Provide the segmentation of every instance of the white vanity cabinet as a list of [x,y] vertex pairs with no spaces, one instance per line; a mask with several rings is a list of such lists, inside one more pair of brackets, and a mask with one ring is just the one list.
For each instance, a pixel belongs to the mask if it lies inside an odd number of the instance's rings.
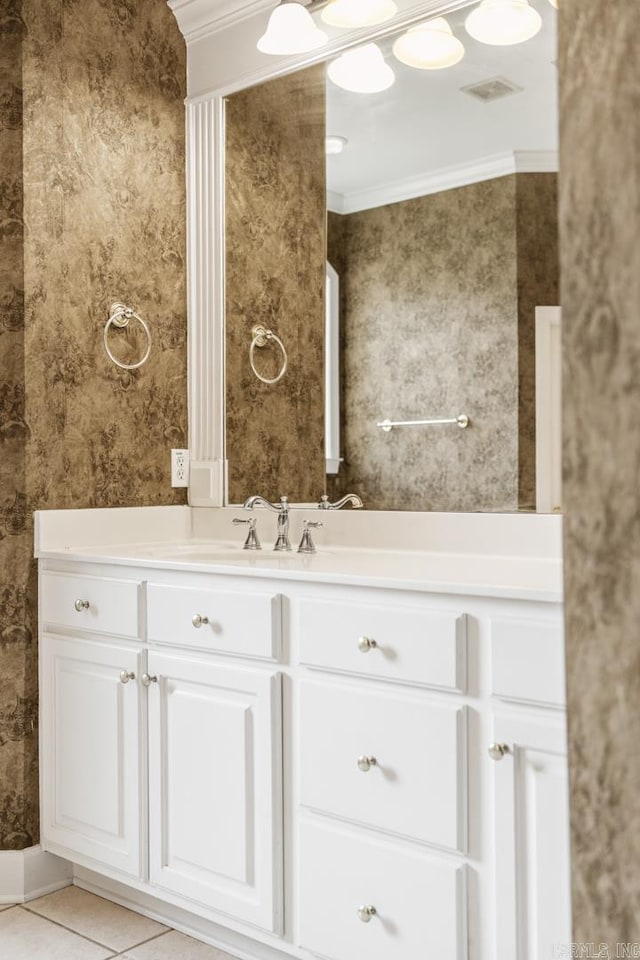
[[74,860],[89,860],[106,865],[133,877],[143,876],[145,841],[143,807],[145,801],[143,768],[145,744],[139,680],[143,672],[143,650],[131,644],[103,638],[99,641],[42,633],[40,640],[40,724],[42,733],[41,766],[41,830],[48,849]]
[[109,559],[91,562],[58,558],[40,560],[42,836],[43,848],[75,861],[76,882],[199,934],[228,953],[253,960],[355,960],[539,960],[570,939],[568,888],[568,832],[561,607],[555,602],[315,580],[312,575],[289,577],[287,566],[225,571]]
[[276,670],[261,671],[251,667],[224,664],[151,650],[149,654],[149,823],[150,881],[156,887],[269,930],[280,932],[282,923],[282,853],[280,675]]
[[466,692],[467,618],[462,604],[434,605],[428,597],[407,600],[396,593],[373,600],[370,592],[353,590],[348,597],[302,598],[298,603],[298,641],[303,667],[298,687],[300,814],[300,941],[310,952],[333,960],[447,957],[456,960],[467,958],[467,919],[466,866],[468,807],[467,705],[460,695]]
[[496,899],[503,909],[496,927],[497,959],[533,960],[553,955],[554,948],[571,943],[571,926],[568,785],[566,736],[564,663],[561,625],[557,618],[536,619],[493,616],[491,623],[491,647],[493,710],[493,733],[490,756],[494,762]]
[[148,584],[145,580],[90,575],[81,567],[77,573],[48,570],[40,576],[41,667],[42,841],[45,848],[93,869],[107,868],[115,876],[127,876],[205,908],[277,933],[282,929],[282,786],[281,675],[274,663],[258,665],[256,658],[272,660],[280,645],[280,596],[263,593],[231,594],[199,587]]

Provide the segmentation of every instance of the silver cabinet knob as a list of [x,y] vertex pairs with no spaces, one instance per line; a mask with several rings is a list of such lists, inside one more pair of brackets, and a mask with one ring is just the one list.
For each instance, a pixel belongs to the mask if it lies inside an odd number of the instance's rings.
[[127,671],[121,671],[119,675],[120,682],[123,684],[127,684],[131,680],[135,680],[135,673]]
[[499,761],[503,759],[505,755],[509,754],[511,752],[508,744],[500,743],[492,743],[488,749],[489,756],[495,761]]
[[144,673],[141,678],[141,682],[145,687],[149,687],[153,683],[157,683],[159,678],[155,675],[151,675]]
[[377,765],[377,759],[373,756],[367,756],[363,755],[358,758],[357,763],[358,768],[363,772],[368,772],[372,767]]
[[85,610],[88,610],[90,606],[90,601],[82,599],[77,599],[74,604],[75,609],[77,612],[81,612]]
[[361,652],[366,653],[372,649],[377,647],[377,643],[375,640],[365,636],[361,636],[358,641],[358,647]]
[[369,923],[373,917],[377,916],[377,911],[374,905],[361,905],[357,911],[358,918],[361,922],[365,923]]
[[195,614],[192,619],[192,623],[195,628],[199,628],[203,625],[208,625],[209,621],[208,617],[204,616],[204,617],[199,614]]

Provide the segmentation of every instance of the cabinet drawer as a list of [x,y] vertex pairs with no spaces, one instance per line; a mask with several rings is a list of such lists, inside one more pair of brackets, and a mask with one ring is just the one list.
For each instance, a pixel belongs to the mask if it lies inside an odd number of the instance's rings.
[[[414,960],[432,958],[440,960],[462,960],[466,955],[466,912],[463,867],[406,847],[397,847],[380,837],[357,835],[337,825],[308,821],[300,825],[300,946],[331,960]],[[373,906],[377,913],[366,923],[359,918],[359,908]]]
[[224,590],[202,589],[149,583],[147,594],[148,633],[150,641],[245,656],[275,659],[279,656],[281,628],[281,595],[251,591],[233,592]]
[[563,628],[560,620],[550,621],[505,618],[493,620],[491,627],[492,645],[492,691],[494,695],[505,699],[520,700],[563,706],[566,700]]
[[466,711],[454,705],[425,702],[425,697],[394,695],[343,686],[306,681],[300,687],[300,735],[301,803],[313,808],[453,850],[464,851],[466,847]]
[[136,638],[139,634],[139,582],[130,580],[110,579],[80,575],[52,573],[43,573],[40,579],[40,608],[42,621],[48,624],[124,637]]
[[[333,670],[459,691],[465,689],[466,617],[454,613],[443,613],[417,607],[400,607],[349,602],[305,600],[300,601],[299,616],[301,659],[307,665]],[[375,644],[368,647],[367,639]]]

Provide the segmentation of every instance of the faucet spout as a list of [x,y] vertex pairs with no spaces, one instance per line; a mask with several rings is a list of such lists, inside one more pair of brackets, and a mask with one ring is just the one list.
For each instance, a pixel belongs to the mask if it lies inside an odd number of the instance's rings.
[[363,508],[363,503],[360,497],[355,494],[347,494],[339,500],[333,503],[330,502],[328,496],[325,494],[318,505],[318,509],[329,510],[338,510],[350,503],[354,509],[358,509]]
[[248,498],[244,504],[244,509],[253,509],[257,506],[261,506],[278,513],[277,526],[277,538],[274,546],[274,550],[279,552],[291,550],[291,544],[289,538],[289,502],[286,496],[281,496],[279,504],[274,504],[260,496],[255,495]]
[[248,498],[243,505],[244,509],[253,509],[257,506],[261,506],[269,509],[275,512],[280,512],[280,505],[276,505],[262,497],[257,495],[255,495]]

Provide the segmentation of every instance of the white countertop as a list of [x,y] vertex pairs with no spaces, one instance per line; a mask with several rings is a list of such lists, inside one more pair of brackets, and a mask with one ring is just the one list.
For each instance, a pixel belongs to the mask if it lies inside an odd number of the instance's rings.
[[552,602],[562,602],[562,565],[560,560],[537,557],[454,553],[407,550],[363,549],[330,545],[318,547],[318,554],[276,553],[267,547],[260,551],[243,551],[241,543],[188,538],[167,541],[58,547],[37,550],[39,559],[96,563],[116,563],[122,565],[158,569],[347,585]]

